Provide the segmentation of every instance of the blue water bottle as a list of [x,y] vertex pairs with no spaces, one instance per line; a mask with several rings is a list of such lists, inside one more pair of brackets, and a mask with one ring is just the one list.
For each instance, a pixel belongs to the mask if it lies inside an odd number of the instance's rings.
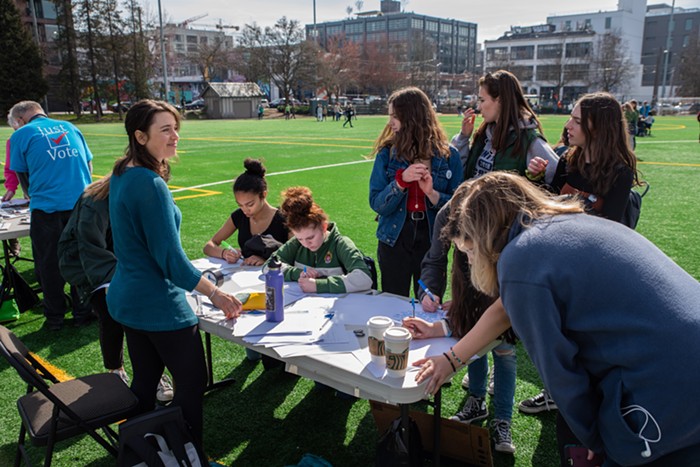
[[283,291],[284,277],[281,269],[282,263],[274,256],[268,264],[268,270],[265,276],[266,304],[266,312],[265,310],[266,321],[275,322],[280,322],[284,320],[284,304]]

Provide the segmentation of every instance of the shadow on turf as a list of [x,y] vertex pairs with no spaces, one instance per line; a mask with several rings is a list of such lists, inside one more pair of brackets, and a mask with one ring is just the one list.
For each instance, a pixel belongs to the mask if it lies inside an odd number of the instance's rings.
[[[312,453],[326,458],[336,467],[344,465],[369,465],[373,463],[374,447],[377,438],[375,426],[366,401],[352,399],[348,400],[337,398],[332,390],[315,389],[312,381],[292,375],[279,368],[263,371],[252,382],[248,381],[250,374],[256,370],[256,363],[244,360],[226,376],[236,379],[235,384],[209,394],[205,400],[205,437],[207,454],[215,459],[225,459],[233,454],[235,466],[282,465],[296,464],[305,453]],[[360,422],[355,435],[348,446],[344,446],[349,415],[355,404],[364,404],[367,412]],[[337,458],[345,459],[341,463]]]

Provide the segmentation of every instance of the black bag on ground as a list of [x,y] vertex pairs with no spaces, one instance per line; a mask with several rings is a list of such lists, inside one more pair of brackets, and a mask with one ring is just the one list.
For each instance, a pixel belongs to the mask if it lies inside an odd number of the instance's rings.
[[421,435],[417,423],[411,417],[409,420],[409,444],[408,449],[405,445],[403,439],[403,430],[401,424],[401,416],[393,421],[380,438],[378,443],[375,464],[378,467],[419,467],[423,465],[423,460],[424,456]]
[[201,449],[193,439],[185,423],[180,407],[161,408],[130,419],[119,426],[119,452],[117,466],[122,467],[200,467],[209,465]]
[[38,295],[20,274],[13,265],[8,265],[6,271],[9,276],[11,274],[15,300],[20,311],[23,312],[33,308],[38,305],[40,301]]

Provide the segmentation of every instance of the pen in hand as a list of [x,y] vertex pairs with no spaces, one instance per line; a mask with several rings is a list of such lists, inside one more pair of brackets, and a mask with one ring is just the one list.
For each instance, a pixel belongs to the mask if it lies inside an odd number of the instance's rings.
[[411,299],[412,311],[412,317],[415,318],[415,309],[416,311],[415,304],[415,298],[412,297]]
[[418,279],[418,283],[425,293],[433,302],[438,304],[438,310],[442,311],[442,304],[438,302],[435,296],[434,295],[427,286],[421,279]]

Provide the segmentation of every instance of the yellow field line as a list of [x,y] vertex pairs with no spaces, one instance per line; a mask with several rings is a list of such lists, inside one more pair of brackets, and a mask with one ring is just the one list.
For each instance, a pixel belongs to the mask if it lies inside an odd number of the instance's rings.
[[43,366],[61,382],[62,382],[74,379],[74,377],[63,370],[51,364],[32,352],[29,353],[38,362]]
[[696,164],[690,163],[678,163],[664,162],[642,161],[638,161],[638,164],[651,165],[673,166],[682,167],[700,167],[700,164],[694,163]]

